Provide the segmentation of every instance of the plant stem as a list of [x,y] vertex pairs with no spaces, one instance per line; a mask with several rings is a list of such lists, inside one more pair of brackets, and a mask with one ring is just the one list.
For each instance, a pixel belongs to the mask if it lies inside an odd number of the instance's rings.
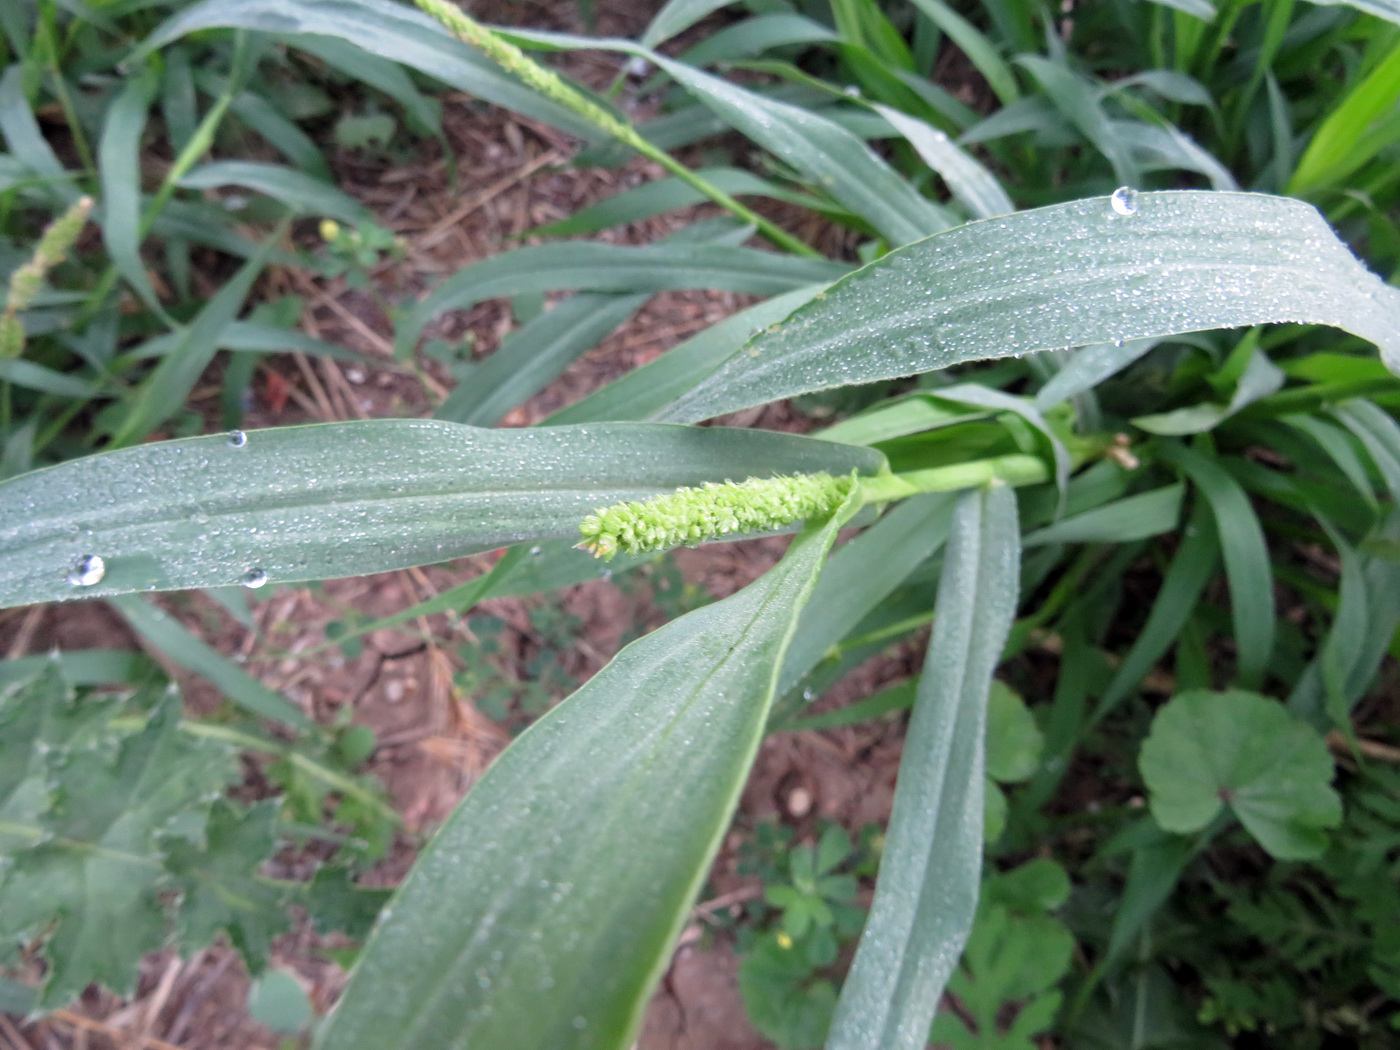
[[1041,457],[1018,453],[946,466],[902,473],[859,478],[857,482],[863,503],[881,503],[925,493],[946,492],[977,487],[995,481],[1017,486],[1044,482],[1052,479],[1052,471]]
[[468,15],[449,0],[415,0],[417,6],[449,30],[455,37],[484,53],[504,69],[546,97],[566,107],[657,164],[742,220],[755,226],[764,237],[776,245],[801,256],[819,258],[821,254],[693,172],[639,134],[633,126],[596,104],[553,72],[533,60],[517,47]]

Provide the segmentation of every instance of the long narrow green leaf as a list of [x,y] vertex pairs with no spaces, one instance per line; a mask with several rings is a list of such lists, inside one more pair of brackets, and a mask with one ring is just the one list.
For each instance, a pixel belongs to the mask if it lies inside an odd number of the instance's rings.
[[1375,464],[1391,493],[1393,499],[1400,500],[1400,424],[1373,403],[1364,399],[1352,399],[1338,406],[1333,410],[1336,418],[1360,441]]
[[1098,385],[1103,380],[1113,375],[1142,357],[1157,345],[1158,339],[1145,339],[1126,342],[1103,343],[1080,348],[1063,368],[1051,378],[1037,394],[1034,403],[1037,408],[1044,411]]
[[647,47],[654,47],[680,33],[715,11],[729,5],[735,0],[667,0],[666,4],[658,11],[641,37],[641,43]]
[[1142,680],[1178,637],[1185,626],[1206,584],[1214,574],[1219,558],[1219,544],[1207,504],[1202,501],[1197,504],[1185,527],[1182,541],[1170,566],[1165,574],[1148,619],[1102,695],[1093,716],[1095,722],[1103,718]]
[[1274,646],[1277,616],[1268,546],[1261,526],[1243,487],[1222,466],[1200,453],[1180,445],[1164,444],[1159,448],[1163,460],[1179,467],[1193,482],[1210,505],[1225,564],[1238,657],[1238,681],[1247,688],[1256,688],[1265,674]]
[[1020,96],[1014,73],[998,52],[995,46],[981,31],[941,0],[914,0],[915,6],[931,20],[958,46],[986,80],[993,91],[1004,105],[1012,104]]
[[969,153],[949,139],[946,134],[917,119],[890,107],[876,104],[872,107],[913,146],[923,160],[941,176],[954,196],[973,219],[993,218],[1014,212],[1016,207],[993,174]]
[[934,630],[907,737],[875,896],[869,920],[833,1019],[827,1050],[913,1050],[924,1047],[941,994],[970,931],[976,908],[982,849],[984,733],[988,690],[1017,606],[1019,539],[1015,494],[1008,486],[964,494],[957,509],[940,584]]
[[485,361],[467,374],[435,413],[436,418],[478,426],[493,426],[512,409],[552,381],[572,362],[629,319],[645,304],[650,294],[619,295],[580,293],[546,311],[516,332]]
[[218,349],[223,333],[237,316],[280,237],[280,230],[269,239],[201,309],[192,322],[180,331],[177,342],[144,383],[111,439],[112,447],[120,447],[143,439],[184,405],[191,391]]
[[1337,184],[1370,159],[1373,151],[1358,148],[1365,134],[1375,121],[1394,110],[1400,98],[1400,46],[1396,46],[1337,106],[1318,129],[1300,160],[1288,185],[1288,193],[1303,195]]
[[1178,484],[1117,500],[1059,521],[1025,536],[1022,543],[1027,547],[1055,543],[1119,543],[1148,537],[1176,529],[1184,487]]
[[121,276],[152,310],[163,316],[163,311],[140,255],[142,206],[141,201],[142,174],[140,161],[141,141],[149,110],[157,85],[156,79],[148,71],[142,75],[130,78],[109,108],[98,145],[98,164],[102,193],[100,220],[104,243],[113,264]]
[[808,109],[775,101],[678,62],[653,56],[661,67],[695,97],[732,126],[802,172],[840,203],[871,224],[893,246],[903,245],[954,225],[958,219],[945,209],[924,198],[852,132]]
[[1208,191],[1175,191],[1079,201],[967,224],[891,253],[844,279],[775,330],[766,330],[662,414],[667,420],[694,421],[806,392],[914,374],[972,360],[1034,351],[1281,321],[1330,324],[1375,341],[1392,369],[1400,368],[1400,289],[1388,287],[1357,261],[1311,206],[1284,198]]
[[65,202],[77,197],[77,188],[67,186],[65,181],[69,176],[42,132],[24,93],[25,71],[23,65],[17,63],[8,67],[0,78],[0,132],[13,156],[34,173],[51,180],[56,190],[64,193]]
[[343,40],[377,56],[398,62],[472,95],[587,139],[597,138],[601,133],[590,122],[502,73],[490,60],[448,35],[438,23],[411,7],[384,0],[239,0],[204,0],[173,15],[144,41],[129,61],[140,61],[150,53],[187,34],[215,27],[240,28],[281,35],[294,47],[300,34],[314,34]]
[[[836,474],[879,470],[884,458],[869,449],[770,432],[623,423],[495,431],[436,421],[384,420],[295,427],[155,443],[76,460],[0,482],[0,606],[138,591],[331,578],[436,562],[524,541],[575,537],[583,516],[600,506],[710,481],[826,470]],[[64,582],[75,560],[88,556],[104,559],[99,578],[81,586]]]
[[802,536],[779,566],[731,598],[690,613],[626,648],[605,669],[516,740],[475,785],[397,891],[317,1045],[320,1050],[464,1050],[483,1046],[562,1050],[624,1050],[632,1043],[646,1005],[729,821],[762,733],[783,652],[841,520]]
[[839,41],[839,35],[828,27],[803,16],[785,13],[778,13],[753,17],[721,29],[679,55],[678,60],[697,69],[724,63],[731,63],[756,56],[772,49]]
[[21,358],[0,358],[0,381],[66,398],[85,399],[92,397],[99,387],[97,383],[50,369]]
[[722,120],[803,173],[823,191],[865,220],[892,245],[902,245],[952,225],[958,220],[947,210],[921,196],[857,135],[819,113],[748,90],[624,40],[596,40],[564,34],[531,32],[513,34],[520,38],[553,47],[605,48],[642,57],[658,66]]
[[279,165],[252,161],[217,161],[193,169],[178,184],[187,189],[208,189],[237,186],[257,191],[275,199],[296,213],[330,217],[351,224],[368,220],[371,214],[362,204],[328,183],[305,173]]
[[830,647],[837,644],[902,581],[947,540],[954,502],[951,494],[934,494],[906,500],[835,553],[818,583],[813,601],[803,613],[799,630],[787,654],[778,682],[778,696],[786,695],[821,660]]
[[724,245],[664,244],[635,247],[593,243],[531,245],[462,269],[427,296],[400,322],[395,351],[406,356],[427,324],[445,310],[463,310],[486,298],[565,288],[623,293],[653,292],[681,288],[725,289],[766,297],[817,282],[837,280],[848,268],[832,262],[783,256],[754,249]]
[[595,420],[644,420],[665,409],[670,403],[711,372],[762,329],[779,322],[821,292],[822,284],[809,286],[777,296],[723,320],[671,349],[650,363],[627,374],[550,418],[552,424],[580,423]]
[[[620,295],[581,293],[537,315],[512,334],[486,361],[471,368],[434,416],[479,427],[495,425],[510,409],[545,387],[573,362],[634,314],[648,299],[650,294]],[[667,244],[735,244],[747,238],[747,227],[701,223],[683,229],[665,240]]]
[[316,726],[302,711],[186,630],[182,625],[139,595],[114,596],[110,602],[145,641],[181,665],[210,681],[235,705],[259,717],[270,719],[300,730],[312,729]]
[[1400,0],[1315,0],[1318,4],[1345,5],[1395,23],[1400,24]]
[[[1319,654],[1308,664],[1288,700],[1288,707],[1323,731],[1336,722],[1335,715],[1354,706],[1369,690],[1400,626],[1400,565],[1385,557],[1363,553],[1358,558],[1361,577],[1354,576],[1355,569],[1344,565],[1351,580],[1342,599],[1349,607],[1339,612]],[[1376,539],[1393,546],[1400,538],[1400,515],[1393,508],[1377,531]],[[1364,614],[1356,612],[1353,605],[1364,599]],[[1350,628],[1343,628],[1344,621],[1350,621]]]
[[1043,94],[1111,164],[1117,182],[1129,185],[1139,185],[1141,172],[1132,152],[1104,111],[1091,85],[1064,64],[1038,55],[1021,55],[1015,60],[1031,72],[1043,89]]
[[129,684],[138,681],[156,669],[156,665],[143,653],[130,650],[102,649],[82,649],[52,652],[48,654],[22,657],[0,661],[0,689],[38,675],[51,663],[57,663],[64,681],[76,686],[90,685]]
[[[707,199],[701,191],[678,178],[670,177],[647,182],[577,211],[565,219],[530,231],[535,236],[571,236],[595,232],[622,224],[641,221],[665,212],[703,202]],[[749,195],[765,196],[813,208],[823,203],[817,198],[794,192],[745,170],[728,167],[696,168],[695,173],[707,183],[734,196]]]

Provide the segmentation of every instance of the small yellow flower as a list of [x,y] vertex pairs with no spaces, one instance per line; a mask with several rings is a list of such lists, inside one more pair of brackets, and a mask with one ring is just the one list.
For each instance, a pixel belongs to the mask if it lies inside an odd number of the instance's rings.
[[777,931],[775,938],[779,946],[785,950],[790,950],[793,946],[793,938],[785,931]]
[[320,223],[319,230],[320,235],[325,242],[330,243],[334,242],[339,236],[341,229],[339,223],[332,219],[326,218]]

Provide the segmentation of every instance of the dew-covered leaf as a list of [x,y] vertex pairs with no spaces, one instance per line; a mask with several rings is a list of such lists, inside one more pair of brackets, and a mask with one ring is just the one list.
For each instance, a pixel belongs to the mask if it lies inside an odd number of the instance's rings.
[[966,493],[959,502],[941,577],[934,630],[908,733],[871,916],[833,1019],[829,1050],[910,1050],[924,1046],[941,994],[970,930],[976,911],[983,836],[984,738],[988,692],[1017,604],[1019,545],[1015,494],[1002,486]]
[[850,275],[781,324],[762,333],[666,410],[664,419],[694,421],[814,390],[916,374],[971,360],[1279,321],[1331,324],[1378,343],[1391,368],[1400,367],[1400,290],[1386,286],[1351,254],[1312,206],[1286,198],[1207,191],[1168,191],[1079,201],[967,224],[898,250]]
[[453,1050],[470,1047],[547,1047],[562,1050],[621,1050],[629,1044],[727,824],[762,734],[784,648],[842,519],[840,514],[825,526],[803,535],[778,566],[733,597],[687,614],[627,647],[587,684],[527,730],[488,769],[418,861],[386,910],[319,1045],[322,1050]]
[[136,63],[152,52],[188,34],[217,27],[246,29],[276,35],[295,47],[301,34],[340,39],[379,57],[398,62],[467,93],[587,139],[601,134],[591,123],[505,74],[489,59],[447,34],[434,20],[411,7],[386,0],[241,0],[237,4],[221,0],[206,0],[177,11],[147,38],[128,61]]
[[0,606],[129,592],[331,578],[441,561],[518,543],[575,536],[582,517],[599,507],[709,481],[820,471],[878,471],[884,457],[869,449],[770,432],[621,423],[489,431],[440,421],[380,420],[284,428],[153,443],[60,464],[0,483]]
[[1325,830],[1341,822],[1341,802],[1330,785],[1335,769],[1323,737],[1273,699],[1241,690],[1218,692],[1200,690],[1178,695],[1156,713],[1139,759],[1154,818],[1165,830],[1187,834],[1203,829],[1226,806],[1268,852],[1278,859],[1302,859],[1318,856],[1326,846]]
[[405,357],[425,327],[443,311],[467,309],[486,298],[563,289],[633,293],[692,288],[721,289],[762,296],[777,295],[817,282],[834,280],[847,271],[847,267],[824,260],[806,259],[728,245],[664,244],[629,246],[594,243],[567,243],[529,246],[473,264],[452,275],[400,320],[396,341],[397,352]]

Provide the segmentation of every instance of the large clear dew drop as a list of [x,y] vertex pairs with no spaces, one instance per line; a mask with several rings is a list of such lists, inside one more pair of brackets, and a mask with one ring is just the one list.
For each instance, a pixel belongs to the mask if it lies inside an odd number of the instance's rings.
[[105,575],[105,562],[102,557],[92,554],[79,555],[71,562],[66,577],[66,582],[70,585],[78,587],[91,587],[102,581]]
[[1135,189],[1127,186],[1121,186],[1110,197],[1110,204],[1114,212],[1118,215],[1126,217],[1136,214],[1139,208],[1138,193]]

